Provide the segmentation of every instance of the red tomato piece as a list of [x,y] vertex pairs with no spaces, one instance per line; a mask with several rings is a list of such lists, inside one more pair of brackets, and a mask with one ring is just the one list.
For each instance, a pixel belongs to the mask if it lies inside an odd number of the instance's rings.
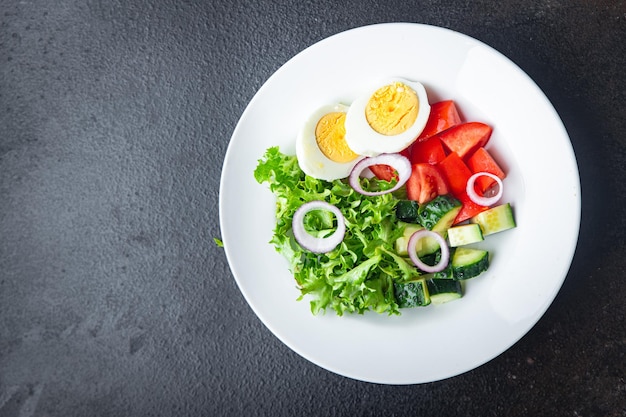
[[437,165],[447,181],[450,188],[450,192],[456,197],[466,193],[466,189],[467,183],[472,174],[471,170],[467,166],[463,160],[454,152],[452,152],[443,160]]
[[412,173],[406,184],[407,194],[408,199],[414,200],[421,204],[426,203],[438,196],[448,194],[448,187],[442,174],[436,166],[426,163],[412,164]]
[[418,138],[418,141],[423,141],[430,137],[451,127],[461,123],[461,119],[458,112],[454,101],[450,100],[438,102],[432,104],[429,117],[424,129]]
[[441,141],[438,137],[434,136],[420,142],[414,143],[411,150],[411,164],[422,163],[437,164],[443,160],[446,156],[445,150]]
[[466,192],[462,192],[464,193],[454,196],[462,203],[462,207],[460,211],[452,224],[457,224],[469,219],[486,210],[490,207],[479,205],[473,202],[469,197]]
[[[467,160],[467,165],[472,172],[472,173],[487,172],[496,176],[501,179],[505,179],[505,173],[492,156],[484,147],[479,147]],[[483,193],[491,187],[496,182],[491,178],[486,176],[482,176],[477,179],[475,184],[478,190]]]
[[[373,165],[369,167],[372,172],[378,179],[390,182],[393,179],[398,179],[397,174],[395,170],[391,167],[387,165],[381,164]],[[410,146],[399,153],[409,159],[410,159]]]
[[452,127],[438,134],[438,136],[450,152],[456,152],[462,159],[480,147],[485,146],[491,135],[492,129],[489,125],[479,122],[467,122]]
[[369,168],[372,172],[378,179],[390,182],[392,179],[397,178],[397,174],[395,170],[389,165],[380,164],[378,165],[371,165]]

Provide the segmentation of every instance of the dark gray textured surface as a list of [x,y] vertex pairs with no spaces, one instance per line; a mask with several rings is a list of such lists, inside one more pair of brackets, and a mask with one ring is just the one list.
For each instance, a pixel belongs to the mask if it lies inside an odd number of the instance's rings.
[[[0,1],[0,416],[296,415],[565,416],[626,416],[626,106],[626,4],[622,1],[353,1],[267,2],[135,1]],[[256,318],[237,289],[222,251],[211,240],[219,235],[218,198],[221,165],[232,131],[245,106],[265,80],[293,55],[318,40],[358,25],[401,20],[438,25],[468,34],[500,50],[532,76],[554,104],[569,131],[579,163],[583,195],[583,214],[580,241],[572,268],[558,297],[540,322],[516,345],[484,366],[456,378],[424,385],[391,387],[358,382],[322,370],[284,347]]]

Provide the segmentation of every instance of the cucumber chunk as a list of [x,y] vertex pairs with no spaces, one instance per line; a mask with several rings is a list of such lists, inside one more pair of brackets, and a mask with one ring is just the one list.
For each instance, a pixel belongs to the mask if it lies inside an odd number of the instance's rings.
[[462,297],[463,293],[461,282],[448,279],[438,279],[435,278],[427,280],[427,286],[432,304],[442,304]]
[[457,215],[461,209],[462,205],[459,200],[450,195],[441,195],[436,197],[425,205],[420,206],[418,211],[419,223],[428,229],[434,231],[441,233],[444,237],[449,227],[451,227]]
[[455,280],[466,280],[477,276],[488,269],[489,265],[489,252],[485,250],[460,247],[456,249],[451,260],[453,276]]
[[409,200],[400,200],[396,205],[396,216],[398,220],[408,223],[418,223],[418,212],[419,206],[417,201]]
[[447,235],[450,246],[454,247],[466,245],[482,241],[484,239],[481,227],[477,224],[463,224],[465,225],[456,226],[449,228]]
[[[402,256],[408,256],[408,243],[411,235],[417,231],[424,229],[424,227],[416,224],[404,223],[405,228],[402,236],[396,239],[394,243],[395,249],[398,254]],[[416,246],[416,251],[419,257],[433,254],[439,249],[439,245],[433,238],[424,238],[419,241]]]
[[477,276],[488,269],[489,265],[489,252],[485,250],[462,247],[456,247],[451,255],[451,260],[447,267],[443,270],[434,274],[432,278],[458,280],[466,280]]
[[478,214],[469,220],[471,221],[469,222],[477,224],[481,227],[483,235],[485,236],[507,230],[516,227],[516,226],[511,207],[509,203],[506,203],[501,205],[493,207],[485,211]]
[[431,303],[427,285],[425,279],[418,280],[402,283],[394,283],[394,292],[398,306],[401,308],[409,308],[429,305]]

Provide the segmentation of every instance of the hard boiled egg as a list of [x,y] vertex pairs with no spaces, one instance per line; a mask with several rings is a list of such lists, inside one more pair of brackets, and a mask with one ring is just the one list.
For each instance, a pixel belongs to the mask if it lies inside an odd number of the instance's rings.
[[354,101],[347,112],[345,124],[347,145],[354,152],[361,155],[374,156],[383,153],[389,153],[400,152],[414,142],[425,127],[430,111],[427,94],[424,87],[421,83],[398,78],[393,78],[376,86],[365,94]]
[[346,115],[349,107],[343,104],[324,105],[312,113],[303,125],[297,137],[296,144],[296,156],[301,169],[308,175],[316,178],[330,181],[347,177],[356,163],[363,158],[348,147],[345,138],[346,133],[345,124]]

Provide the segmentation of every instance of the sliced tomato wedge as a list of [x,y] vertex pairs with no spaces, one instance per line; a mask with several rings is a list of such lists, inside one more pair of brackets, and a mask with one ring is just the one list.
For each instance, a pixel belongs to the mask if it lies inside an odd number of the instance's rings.
[[460,211],[452,224],[457,224],[469,219],[486,210],[490,207],[479,205],[473,202],[469,197],[466,192],[464,192],[454,196],[462,203],[462,207]]
[[[488,150],[483,147],[479,147],[467,160],[467,167],[474,173],[483,172],[487,172],[496,176],[501,179],[505,179],[505,173],[495,160]],[[495,180],[486,176],[482,176],[477,179],[475,185],[482,194],[495,184]]]
[[392,179],[397,178],[397,174],[395,170],[391,166],[387,165],[380,164],[378,165],[373,165],[369,167],[372,172],[378,179],[390,182]]
[[[380,164],[378,165],[373,165],[369,167],[372,172],[378,179],[390,182],[392,180],[398,178],[395,170],[391,167],[387,165]],[[411,153],[410,147],[403,150],[399,153],[409,159],[410,159],[410,151]]]
[[443,195],[448,194],[448,187],[444,178],[437,166],[426,163],[412,164],[412,173],[406,184],[407,198],[416,201],[420,204],[427,203],[439,195]]
[[445,150],[441,141],[436,135],[421,142],[414,143],[411,150],[411,160],[412,164],[421,163],[437,164],[443,160],[446,156]]
[[479,122],[467,122],[452,127],[438,134],[439,137],[447,149],[451,152],[456,152],[462,158],[464,158],[472,153],[477,149],[486,145],[492,133],[492,128],[487,124]]
[[453,100],[445,100],[447,101],[442,101],[431,104],[430,114],[427,122],[417,141],[423,141],[430,137],[462,122],[455,104]]
[[451,192],[457,198],[466,192],[467,183],[472,174],[473,174],[462,159],[454,151],[444,158],[438,165],[448,184]]

